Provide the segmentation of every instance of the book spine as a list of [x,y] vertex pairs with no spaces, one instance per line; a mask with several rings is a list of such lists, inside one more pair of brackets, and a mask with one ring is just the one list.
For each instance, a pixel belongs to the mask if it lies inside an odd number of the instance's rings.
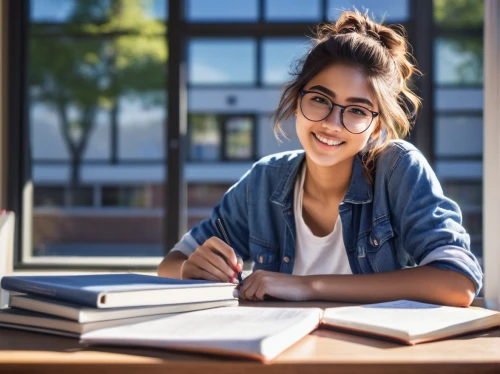
[[55,287],[52,285],[34,282],[16,277],[11,277],[7,276],[2,278],[1,283],[1,288],[10,291],[25,293],[29,295],[38,296],[76,303],[77,304],[97,308],[98,294],[81,289]]

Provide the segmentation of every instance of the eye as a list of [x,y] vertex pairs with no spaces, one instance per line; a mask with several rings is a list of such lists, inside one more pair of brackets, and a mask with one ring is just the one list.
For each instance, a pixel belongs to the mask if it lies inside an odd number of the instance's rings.
[[323,97],[319,96],[315,96],[311,98],[311,100],[316,102],[320,104],[328,105],[328,106],[330,105],[327,99]]
[[367,110],[362,108],[356,107],[349,107],[348,111],[353,114],[355,115],[364,116],[368,116]]

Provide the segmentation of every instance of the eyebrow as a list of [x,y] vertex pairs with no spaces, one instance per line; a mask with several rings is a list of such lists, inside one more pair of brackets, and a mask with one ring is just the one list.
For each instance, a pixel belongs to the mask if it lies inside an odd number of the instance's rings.
[[[335,98],[336,96],[334,92],[327,88],[321,85],[316,85],[308,89],[311,90],[315,90],[320,91],[325,94],[331,96],[329,97]],[[353,97],[351,97],[346,99],[347,102],[356,103],[362,103],[368,105],[373,108],[373,105],[371,101],[365,98]]]

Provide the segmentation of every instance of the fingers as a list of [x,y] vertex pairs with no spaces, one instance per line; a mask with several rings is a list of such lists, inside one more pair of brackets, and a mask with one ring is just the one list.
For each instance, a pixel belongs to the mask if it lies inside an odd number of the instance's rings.
[[234,282],[236,276],[236,272],[243,267],[239,264],[233,249],[217,237],[212,237],[207,240],[193,252],[185,262],[181,268],[181,277],[184,279],[191,279],[195,278],[227,282]]
[[236,270],[238,262],[237,258],[233,249],[223,241],[217,237],[213,236],[205,241],[204,245],[213,249],[219,252],[228,262],[232,266],[233,270]]
[[240,290],[240,295],[243,299],[250,300],[254,300],[256,295],[256,293],[261,283],[257,274],[257,277],[255,273],[250,276],[246,278],[243,286]]
[[202,279],[214,281],[222,281],[214,275],[204,270],[199,268],[192,263],[191,263],[186,260],[181,269],[181,278],[184,279]]
[[196,251],[189,257],[188,261],[197,268],[205,271],[211,274],[221,281],[226,282],[230,281],[234,274],[234,272],[221,257],[214,253],[211,249],[201,247]]

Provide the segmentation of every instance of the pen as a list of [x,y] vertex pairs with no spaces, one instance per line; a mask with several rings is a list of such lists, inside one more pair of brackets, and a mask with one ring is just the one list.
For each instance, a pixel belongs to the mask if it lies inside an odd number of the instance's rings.
[[[217,219],[217,227],[219,234],[226,244],[231,247],[228,236],[227,235],[223,225],[221,219]],[[243,280],[242,276],[241,271],[238,271],[237,273],[238,281],[241,287],[243,284]]]

